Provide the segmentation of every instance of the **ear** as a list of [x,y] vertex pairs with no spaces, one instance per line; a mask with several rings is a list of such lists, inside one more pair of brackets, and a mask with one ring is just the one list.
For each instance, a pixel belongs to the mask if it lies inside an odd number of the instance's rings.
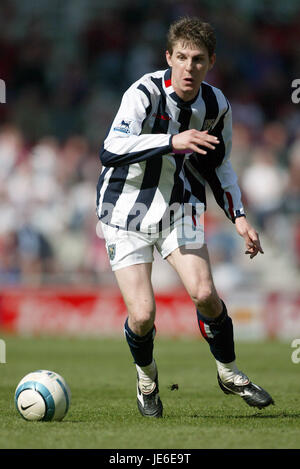
[[216,60],[216,55],[215,53],[208,59],[210,60],[209,69],[210,70],[212,69],[215,64]]
[[166,52],[166,60],[169,66],[172,67],[172,56],[168,50]]

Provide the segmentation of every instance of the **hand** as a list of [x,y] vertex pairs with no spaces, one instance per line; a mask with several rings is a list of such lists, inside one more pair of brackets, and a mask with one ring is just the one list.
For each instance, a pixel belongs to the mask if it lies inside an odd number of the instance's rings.
[[258,254],[258,252],[265,254],[261,246],[258,233],[256,232],[254,228],[250,225],[245,217],[237,217],[235,223],[236,229],[239,235],[243,237],[245,241],[246,249],[245,254],[250,255],[250,260]]
[[218,138],[212,135],[208,134],[208,131],[199,131],[195,129],[191,129],[172,136],[172,144],[174,153],[180,153],[195,152],[201,154],[207,154],[207,151],[206,151],[198,146],[206,147],[212,150],[216,149],[214,145],[219,143]]

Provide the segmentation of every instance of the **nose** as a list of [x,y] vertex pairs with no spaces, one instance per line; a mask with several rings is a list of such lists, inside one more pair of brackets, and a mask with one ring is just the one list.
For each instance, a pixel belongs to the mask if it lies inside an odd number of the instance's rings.
[[192,59],[188,59],[186,62],[186,69],[187,71],[191,71],[193,68],[193,63]]

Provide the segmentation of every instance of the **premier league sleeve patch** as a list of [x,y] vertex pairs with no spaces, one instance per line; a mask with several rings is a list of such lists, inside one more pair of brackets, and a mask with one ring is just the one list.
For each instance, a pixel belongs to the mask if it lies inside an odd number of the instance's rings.
[[131,134],[131,129],[133,121],[129,120],[122,119],[121,122],[117,123],[113,126],[113,131],[119,133],[124,135],[122,136],[127,136]]

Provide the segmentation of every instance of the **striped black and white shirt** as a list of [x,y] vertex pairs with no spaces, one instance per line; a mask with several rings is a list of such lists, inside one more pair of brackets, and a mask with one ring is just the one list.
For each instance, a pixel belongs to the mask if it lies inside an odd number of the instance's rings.
[[[217,202],[229,218],[234,221],[236,215],[244,213],[241,197],[236,175],[229,160],[232,137],[232,124],[231,107],[221,90],[203,82],[195,99],[187,103],[178,97],[171,84],[171,68],[145,75],[137,81],[124,93],[120,107],[113,121],[101,150],[100,157],[103,166],[97,188],[97,213],[102,222],[128,230],[132,229],[144,232],[152,232],[160,228],[162,220],[166,220],[166,214],[172,213],[171,222],[182,215],[182,206],[189,204],[198,212],[206,209],[205,183],[209,184]],[[217,136],[220,142],[213,151],[208,149],[206,155],[193,153],[181,154],[174,154],[171,143],[171,136],[189,129],[208,130],[213,135]]]

